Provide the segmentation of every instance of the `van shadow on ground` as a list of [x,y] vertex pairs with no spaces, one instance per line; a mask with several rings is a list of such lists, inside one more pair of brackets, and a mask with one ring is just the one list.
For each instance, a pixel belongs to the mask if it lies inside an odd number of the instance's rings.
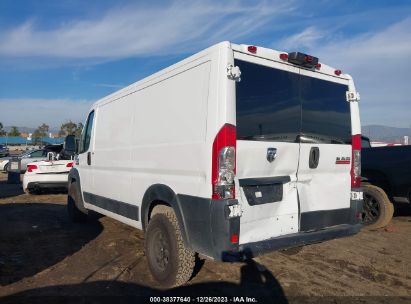
[[97,221],[89,222],[82,224],[72,224],[68,218],[65,205],[47,203],[25,204],[20,203],[16,204],[0,204],[0,286],[7,285],[40,272],[59,262],[68,256],[76,252],[83,246],[98,236],[103,231],[103,226]]
[[11,184],[7,183],[7,177],[6,180],[0,180],[0,199],[3,198],[13,197],[16,196],[24,194],[24,192],[22,188],[22,184],[21,183],[17,184]]
[[[234,301],[235,296],[241,303],[241,296],[246,303],[246,297],[256,299],[258,303],[288,303],[282,288],[272,273],[255,262],[250,259],[241,269],[241,282],[238,284],[227,282],[210,282],[194,284],[167,290],[162,290],[145,286],[139,284],[116,281],[98,281],[72,285],[67,285],[53,286],[29,290],[6,297],[1,299],[2,303],[114,303],[163,303],[166,301],[150,301],[150,297],[174,296],[183,297],[191,297],[191,302],[201,302],[200,297],[227,297],[229,303]],[[205,299],[204,302],[216,302]]]

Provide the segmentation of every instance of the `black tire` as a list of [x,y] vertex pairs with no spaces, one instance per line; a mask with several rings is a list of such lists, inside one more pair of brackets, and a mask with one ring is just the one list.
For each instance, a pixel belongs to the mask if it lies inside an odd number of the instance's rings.
[[7,174],[8,173],[10,165],[10,163],[8,163],[4,166],[4,170]]
[[155,280],[163,287],[175,287],[185,284],[192,276],[195,265],[195,253],[185,247],[175,213],[170,207],[164,206],[156,206],[152,213],[147,229],[145,237],[145,250],[150,271]]
[[78,190],[76,182],[73,182],[70,187],[70,189],[68,193],[67,208],[70,220],[73,222],[84,222],[88,219],[87,213],[85,213],[76,206],[76,202],[80,202],[81,200],[80,194]]
[[385,192],[380,188],[376,186],[368,184],[363,184],[362,186],[364,194],[364,201],[363,224],[365,225],[370,229],[375,229],[385,227],[391,220],[393,216],[394,211],[394,207]]

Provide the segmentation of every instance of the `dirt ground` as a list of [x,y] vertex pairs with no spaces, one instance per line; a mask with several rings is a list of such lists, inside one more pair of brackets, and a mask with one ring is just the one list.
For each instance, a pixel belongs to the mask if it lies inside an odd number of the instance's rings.
[[149,296],[241,296],[255,297],[261,301],[271,301],[280,303],[308,301],[314,303],[331,301],[335,303],[350,302],[411,303],[411,208],[399,205],[394,219],[388,228],[372,231],[363,231],[355,236],[307,246],[302,249],[271,253],[246,263],[221,263],[199,259],[195,277],[187,285],[170,291],[160,290],[149,273],[143,249],[143,233],[109,218],[96,216],[89,222],[82,224],[71,224],[66,213],[66,194],[27,195],[22,192],[21,185],[10,185],[6,183],[6,175],[0,172],[0,302],[13,303],[26,303],[38,299],[38,303],[51,302],[67,303],[60,296],[71,296],[65,299],[89,299],[85,303],[96,303],[106,298],[115,303],[124,298],[138,300],[140,295]]

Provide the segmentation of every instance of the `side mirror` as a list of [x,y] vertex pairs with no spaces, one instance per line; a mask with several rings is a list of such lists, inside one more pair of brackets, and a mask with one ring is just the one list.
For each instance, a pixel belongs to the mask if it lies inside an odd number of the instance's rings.
[[76,140],[75,135],[67,135],[64,142],[63,148],[67,154],[74,154],[74,153],[76,149]]

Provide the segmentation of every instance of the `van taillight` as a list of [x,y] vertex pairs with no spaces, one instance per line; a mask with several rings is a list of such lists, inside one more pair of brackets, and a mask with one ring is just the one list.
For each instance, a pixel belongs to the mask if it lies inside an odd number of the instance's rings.
[[235,186],[234,181],[236,170],[236,126],[229,124],[225,124],[218,133],[213,143],[212,158],[212,199],[222,199],[235,198]]
[[38,169],[38,166],[36,165],[27,165],[27,171],[30,172],[34,172],[32,171]]
[[361,134],[357,134],[352,136],[352,157],[351,178],[351,187],[353,188],[357,188],[361,186]]

